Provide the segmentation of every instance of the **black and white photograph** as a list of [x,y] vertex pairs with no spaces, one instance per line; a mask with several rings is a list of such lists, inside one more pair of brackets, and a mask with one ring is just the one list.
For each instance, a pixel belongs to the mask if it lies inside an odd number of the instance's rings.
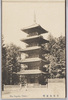
[[1,65],[2,72],[1,70],[2,78],[2,99],[12,99],[35,98],[65,98],[66,96],[66,49],[66,43],[65,20],[65,0],[26,0],[28,1],[22,0],[2,0],[2,58],[2,67]]

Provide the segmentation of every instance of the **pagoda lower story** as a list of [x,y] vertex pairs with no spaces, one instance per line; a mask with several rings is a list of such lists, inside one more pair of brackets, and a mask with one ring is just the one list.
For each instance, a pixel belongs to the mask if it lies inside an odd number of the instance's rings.
[[45,33],[45,34],[49,32],[47,31],[40,26],[41,25],[35,24],[31,26],[26,28],[22,29],[22,31],[27,33],[28,35],[28,37],[24,39],[20,40],[22,41],[28,44],[28,45],[25,49],[21,50],[20,49],[21,54],[23,53],[27,54],[27,57],[23,60],[22,61],[22,57],[20,61],[19,61],[21,65],[21,71],[16,73],[18,74],[20,78],[20,82],[23,86],[26,85],[30,84],[37,85],[35,84],[40,85],[46,85],[48,82],[48,78],[49,74],[48,69],[48,64],[50,63],[46,58],[44,55],[49,53],[49,51],[45,48],[44,48],[43,44],[45,44],[49,42],[49,41],[43,38],[41,34]]
[[42,71],[38,70],[30,70],[28,71],[22,71],[18,72],[20,79],[21,84],[24,86],[27,84],[33,84],[33,86],[37,84],[38,86],[38,84],[42,85],[46,85],[48,82],[48,78],[46,77],[50,74],[46,73],[45,75],[45,71],[43,74]]

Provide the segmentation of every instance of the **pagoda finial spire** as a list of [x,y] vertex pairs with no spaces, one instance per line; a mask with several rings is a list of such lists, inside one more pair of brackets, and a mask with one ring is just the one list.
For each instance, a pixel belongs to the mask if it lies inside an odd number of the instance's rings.
[[34,22],[36,25],[36,15],[34,10]]

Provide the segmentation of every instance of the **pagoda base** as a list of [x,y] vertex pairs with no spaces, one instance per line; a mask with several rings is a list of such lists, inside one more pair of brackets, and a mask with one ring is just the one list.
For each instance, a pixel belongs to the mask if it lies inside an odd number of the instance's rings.
[[20,75],[20,84],[23,86],[27,86],[28,87],[29,86],[34,87],[35,86],[44,85],[48,84],[48,80],[46,76],[47,75],[41,74],[37,75]]

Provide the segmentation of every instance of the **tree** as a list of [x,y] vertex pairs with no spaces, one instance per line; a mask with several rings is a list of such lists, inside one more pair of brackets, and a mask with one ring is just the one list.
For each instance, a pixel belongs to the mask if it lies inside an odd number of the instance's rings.
[[[15,81],[17,84],[17,80],[15,80],[13,76],[17,77],[17,75],[15,75],[19,70],[20,72],[20,67],[21,69],[19,62],[18,62],[20,59],[20,51],[19,53],[20,47],[15,46],[17,45],[11,44],[6,46],[7,50],[6,64],[6,65],[8,69],[8,84],[15,84]],[[17,79],[17,78],[16,77],[16,79]]]
[[4,90],[4,86],[3,85],[7,83],[7,78],[8,80],[7,76],[7,72],[6,63],[6,44],[5,46],[3,35],[2,36],[2,90]]
[[[50,70],[49,68],[50,72],[51,77],[55,78],[53,77],[59,77],[57,76],[61,77],[65,77],[65,37],[61,36],[57,38],[55,38],[50,34],[48,38],[49,40],[48,46],[48,50],[50,50],[50,51],[48,59],[50,62],[50,68],[49,66]],[[62,75],[61,75],[62,72],[64,74]],[[48,56],[48,55],[47,54],[47,56]],[[46,56],[45,55],[45,57],[46,57]],[[57,67],[58,66],[60,67]],[[58,74],[59,74],[59,75],[58,76]],[[61,72],[61,73],[60,73],[60,72]]]
[[49,42],[48,45],[48,50],[50,50],[50,54],[53,55],[54,55],[54,49],[52,49],[54,44],[56,43],[56,41],[54,37],[50,34],[48,37]]

